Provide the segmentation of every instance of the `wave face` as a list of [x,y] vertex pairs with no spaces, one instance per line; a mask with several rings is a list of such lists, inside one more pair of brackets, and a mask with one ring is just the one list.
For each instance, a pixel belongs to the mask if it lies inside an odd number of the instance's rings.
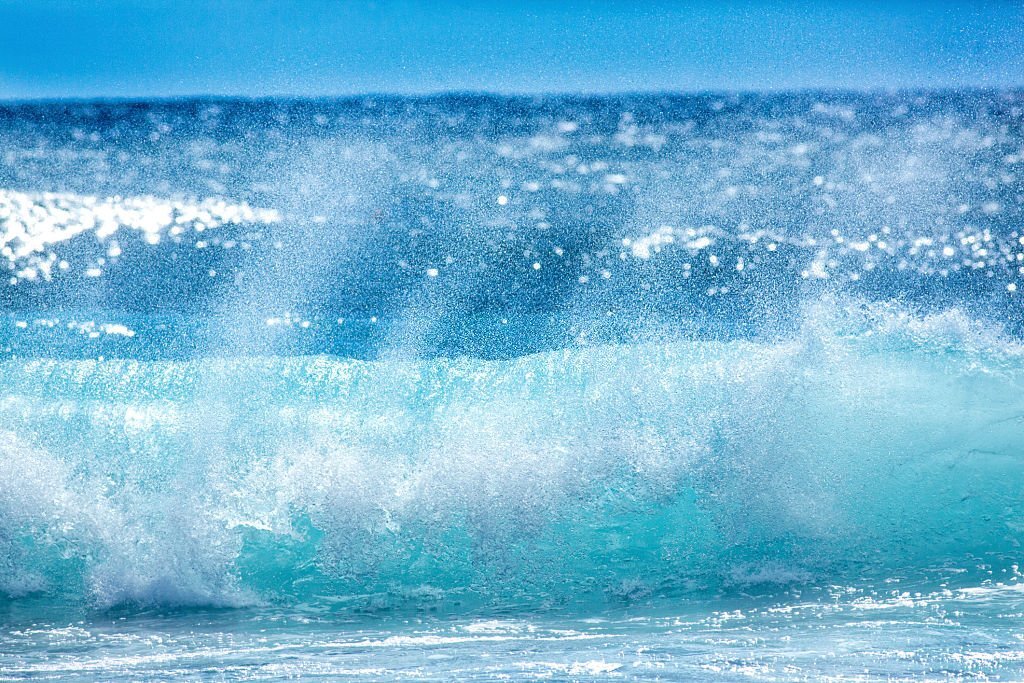
[[1024,92],[939,92],[510,98],[491,96],[317,100],[8,104],[0,106],[0,543],[0,601],[4,609],[258,605],[269,610],[470,610],[474,605],[527,614],[546,607],[669,604],[783,591],[858,585],[879,602],[892,581],[921,581],[925,595],[1018,575],[1024,531],[1024,351]]
[[0,403],[0,588],[9,596],[38,593],[65,601],[226,604],[272,601],[325,601],[371,608],[443,600],[533,605],[741,589],[763,584],[833,582],[864,575],[899,576],[932,569],[949,575],[982,562],[1004,568],[1016,561],[1024,534],[1019,505],[1024,476],[1020,460],[1024,428],[1024,353],[1010,343],[998,343],[957,314],[919,318],[896,309],[832,304],[809,309],[799,335],[770,342],[675,341],[562,350],[505,361],[458,359],[368,362],[327,357],[210,359],[188,362],[9,360],[0,365],[4,395]]

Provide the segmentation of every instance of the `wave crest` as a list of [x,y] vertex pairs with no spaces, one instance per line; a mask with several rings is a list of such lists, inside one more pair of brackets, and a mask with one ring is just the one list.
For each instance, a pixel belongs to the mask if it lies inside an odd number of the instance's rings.
[[11,596],[35,591],[108,605],[129,602],[234,604],[254,600],[322,600],[367,606],[452,597],[512,604],[625,599],[775,581],[827,581],[876,568],[889,575],[924,567],[965,567],[1017,560],[1024,527],[1019,521],[1024,368],[1017,351],[955,311],[926,318],[886,307],[825,303],[809,308],[800,333],[773,341],[686,341],[570,349],[507,360],[358,361],[323,357],[228,359],[179,362],[9,360],[1,365],[0,419],[5,426],[0,453],[0,590]]

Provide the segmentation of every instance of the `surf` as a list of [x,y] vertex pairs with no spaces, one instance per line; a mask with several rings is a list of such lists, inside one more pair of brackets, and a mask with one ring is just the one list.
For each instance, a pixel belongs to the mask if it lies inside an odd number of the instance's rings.
[[864,577],[959,573],[1014,565],[1024,533],[1017,501],[1022,484],[1020,444],[1024,435],[1024,354],[1014,341],[956,311],[927,315],[888,305],[831,301],[807,307],[797,331],[772,338],[721,341],[673,336],[625,344],[580,346],[501,360],[468,357],[362,360],[332,356],[202,358],[189,361],[10,359],[0,362],[0,590],[6,601],[37,601],[86,606],[320,604],[346,609],[393,609],[455,603],[530,608],[548,605],[599,605],[791,585],[822,585]]

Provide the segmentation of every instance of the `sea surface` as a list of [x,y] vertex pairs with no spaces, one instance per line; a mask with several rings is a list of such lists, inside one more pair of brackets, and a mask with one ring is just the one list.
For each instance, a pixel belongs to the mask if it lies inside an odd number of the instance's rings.
[[1023,680],[1024,664],[1024,90],[532,97],[478,95],[295,100],[56,101],[0,104],[0,680],[720,680],[724,681]]

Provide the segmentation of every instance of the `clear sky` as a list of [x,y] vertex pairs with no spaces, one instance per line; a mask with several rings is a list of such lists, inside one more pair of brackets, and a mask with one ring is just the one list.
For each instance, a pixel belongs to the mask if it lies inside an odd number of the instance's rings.
[[512,92],[595,92],[653,90],[672,91],[981,86],[1024,85],[1024,1],[1004,0],[849,2],[736,0],[729,2],[614,0],[372,0],[0,0],[0,98],[181,96],[199,94],[244,95],[340,95],[373,92],[424,93],[453,90]]

